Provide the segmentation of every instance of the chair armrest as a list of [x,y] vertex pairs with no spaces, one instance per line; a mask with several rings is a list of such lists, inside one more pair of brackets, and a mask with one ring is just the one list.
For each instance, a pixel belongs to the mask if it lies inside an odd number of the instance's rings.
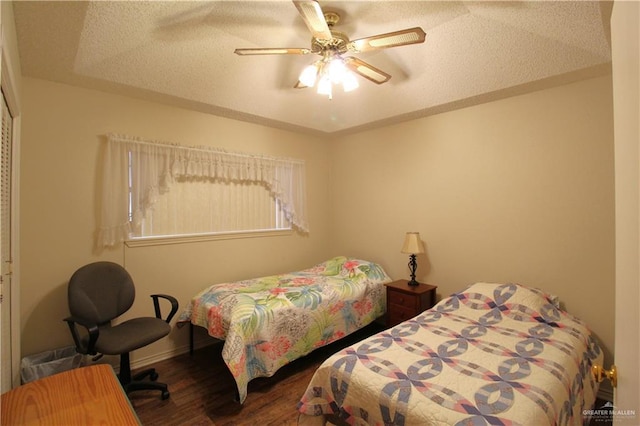
[[171,311],[165,320],[168,324],[177,312],[179,305],[177,299],[172,296],[164,294],[154,294],[150,296],[154,299],[153,300],[155,310],[155,314],[157,318],[162,319],[161,311],[160,307],[159,298],[167,299],[171,304]]
[[[97,354],[95,348],[95,344],[99,336],[99,329],[97,324],[89,323],[82,319],[71,316],[64,319],[67,323],[71,332],[76,348],[77,352],[84,354],[88,354],[93,355]],[[83,344],[76,324],[82,326],[87,330],[89,338],[86,348]]]

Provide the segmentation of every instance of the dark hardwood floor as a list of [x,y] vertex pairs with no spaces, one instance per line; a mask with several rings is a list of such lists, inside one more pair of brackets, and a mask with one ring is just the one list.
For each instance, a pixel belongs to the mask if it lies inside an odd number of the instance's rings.
[[333,353],[382,329],[379,324],[373,324],[339,341],[320,349],[283,367],[272,378],[258,378],[250,382],[248,396],[243,405],[234,402],[235,392],[235,382],[223,361],[221,355],[222,344],[211,345],[195,351],[193,356],[186,354],[153,364],[160,376],[159,381],[168,384],[171,395],[168,400],[161,400],[159,392],[145,391],[132,392],[129,396],[131,403],[143,425],[270,425],[297,425],[298,417],[296,406],[313,374],[319,365]]

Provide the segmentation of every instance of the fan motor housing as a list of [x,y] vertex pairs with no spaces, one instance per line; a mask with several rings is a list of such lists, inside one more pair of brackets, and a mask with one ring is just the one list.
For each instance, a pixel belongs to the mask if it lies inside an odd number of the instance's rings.
[[331,30],[332,40],[321,40],[313,37],[311,43],[313,53],[322,53],[327,50],[332,50],[337,53],[341,54],[347,52],[347,46],[350,40],[347,35],[341,32]]

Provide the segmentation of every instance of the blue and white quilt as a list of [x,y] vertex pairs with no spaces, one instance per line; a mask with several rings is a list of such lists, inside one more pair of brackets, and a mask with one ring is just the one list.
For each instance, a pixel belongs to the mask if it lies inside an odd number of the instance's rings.
[[580,320],[556,307],[551,296],[539,290],[515,284],[478,283],[444,300],[418,316],[342,350],[325,361],[316,372],[298,406],[303,423],[308,416],[326,416],[357,425],[582,425],[584,410],[592,408],[598,386],[590,372],[593,363],[602,363],[603,354],[586,325]]

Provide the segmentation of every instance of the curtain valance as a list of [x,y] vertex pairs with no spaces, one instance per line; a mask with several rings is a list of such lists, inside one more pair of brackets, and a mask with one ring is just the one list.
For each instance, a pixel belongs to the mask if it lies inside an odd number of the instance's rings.
[[157,196],[169,190],[176,179],[187,178],[221,180],[264,184],[279,202],[288,220],[300,231],[307,232],[305,184],[305,164],[301,160],[228,152],[220,149],[205,147],[189,147],[111,134],[107,138],[104,156],[102,214],[98,240],[99,246],[112,246],[127,239],[132,231],[136,229],[148,209],[152,208]]

